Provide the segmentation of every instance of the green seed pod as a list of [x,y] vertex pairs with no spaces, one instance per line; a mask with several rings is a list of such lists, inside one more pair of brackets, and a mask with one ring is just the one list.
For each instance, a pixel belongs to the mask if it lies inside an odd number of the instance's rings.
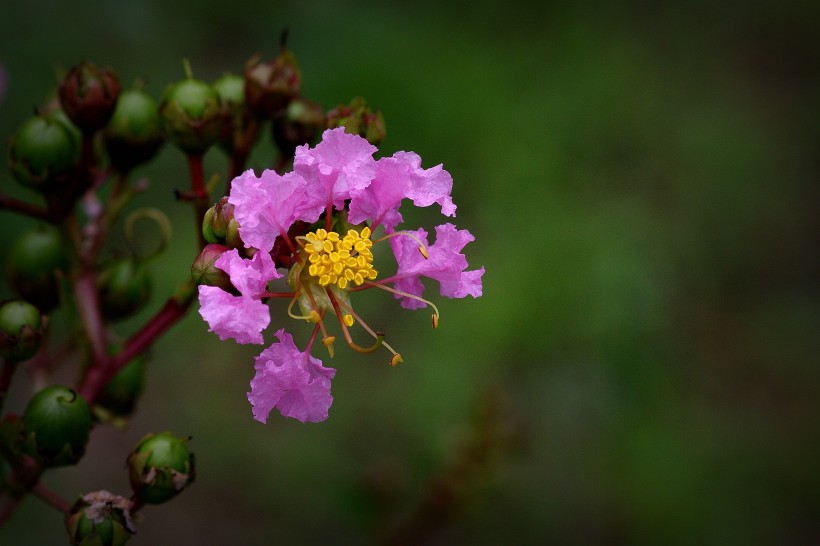
[[121,172],[128,172],[134,167],[148,161],[156,155],[165,141],[156,100],[142,89],[131,89],[123,92],[120,96],[112,118],[103,133],[104,144],[113,166]]
[[326,128],[330,129],[344,126],[347,133],[356,134],[368,140],[372,144],[377,146],[384,140],[386,133],[384,118],[380,111],[373,112],[363,97],[355,97],[348,105],[340,105],[327,112]]
[[219,97],[212,87],[199,80],[188,78],[167,87],[160,100],[159,111],[163,127],[167,136],[175,145],[188,154],[201,154],[217,141],[220,135],[221,113]]
[[64,519],[71,546],[121,546],[127,542],[136,531],[130,512],[130,500],[106,491],[98,491],[81,496]]
[[23,419],[17,415],[7,414],[0,422],[0,491],[7,492],[13,496],[20,497],[29,492],[39,479],[42,472],[41,466],[38,460],[25,452],[24,441]]
[[67,272],[69,267],[69,258],[64,240],[59,231],[47,224],[41,224],[31,230],[26,232],[13,243],[10,250],[7,267],[7,274],[10,282],[20,297],[36,306],[43,312],[51,311],[59,304],[60,296],[58,275]]
[[27,360],[35,355],[39,349],[44,331],[42,318],[39,310],[34,306],[22,300],[13,300],[3,303],[0,307],[0,355],[6,360],[12,362]]
[[96,405],[102,408],[112,416],[119,417],[124,417],[133,413],[136,404],[145,387],[146,366],[145,357],[139,356],[131,361],[118,372],[108,383],[96,398]]
[[9,160],[12,173],[16,180],[22,184],[43,192],[48,192],[65,181],[79,159],[79,147],[72,132],[61,122],[53,118],[36,116],[27,120],[9,140]]
[[79,461],[83,455],[89,436],[92,424],[90,409],[84,399],[74,391],[64,386],[50,386],[40,391],[30,399],[23,416],[24,427],[27,443],[42,460],[46,466],[59,466],[73,464]]
[[194,457],[185,445],[190,438],[177,438],[168,432],[147,435],[129,456],[127,460],[130,482],[137,499],[143,503],[152,504],[164,503],[174,497],[195,480],[195,466]]
[[312,144],[325,124],[325,116],[321,107],[317,104],[302,97],[297,97],[292,100],[285,109],[276,116],[272,125],[272,132],[274,141],[282,153],[288,157],[294,157],[296,147],[305,144]]
[[103,267],[97,279],[101,310],[104,317],[110,320],[116,320],[128,317],[143,308],[149,301],[151,290],[150,276],[144,266],[129,259],[112,261]]
[[58,89],[59,98],[63,108],[71,121],[82,131],[86,133],[92,133],[106,126],[114,112],[121,88],[117,74],[109,68],[100,68],[92,63],[86,61],[72,67],[62,80]]

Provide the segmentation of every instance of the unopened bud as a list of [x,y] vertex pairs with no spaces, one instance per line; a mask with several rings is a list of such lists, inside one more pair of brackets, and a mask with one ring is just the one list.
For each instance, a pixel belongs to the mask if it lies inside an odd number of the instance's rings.
[[58,92],[62,106],[70,120],[85,133],[91,133],[106,126],[114,112],[121,89],[118,77],[114,71],[109,68],[100,68],[89,62],[82,62],[69,70],[60,83]]
[[274,119],[272,127],[274,141],[284,155],[290,157],[294,156],[296,147],[306,144],[312,144],[324,126],[325,122],[324,112],[318,104],[301,97],[297,97],[292,100],[283,111],[278,114]]
[[107,413],[106,418],[119,417],[125,417],[133,413],[137,402],[145,387],[146,365],[144,356],[139,356],[130,361],[109,381],[97,397],[95,410],[102,409]]
[[146,436],[129,456],[127,460],[130,482],[136,498],[143,503],[152,504],[160,504],[173,498],[194,481],[195,475],[194,456],[189,451],[186,445],[189,438],[177,438],[168,432]]
[[0,307],[0,354],[6,361],[15,362],[26,360],[34,356],[39,349],[44,332],[43,321],[39,310],[34,306],[22,300],[13,300],[3,303]]
[[169,139],[184,152],[191,154],[201,154],[218,140],[220,132],[220,111],[219,97],[212,87],[203,82],[190,77],[169,86],[162,95],[159,107],[162,124]]
[[27,445],[41,458],[46,466],[59,466],[77,463],[83,455],[92,424],[90,410],[84,399],[74,391],[64,386],[50,386],[40,391],[31,398],[25,410],[23,418]]
[[41,224],[31,230],[26,232],[13,243],[9,253],[7,271],[10,282],[20,297],[36,306],[43,312],[47,312],[55,308],[60,301],[58,276],[68,271],[69,259],[64,239],[55,228],[47,224]]
[[384,139],[386,134],[384,118],[381,111],[374,112],[362,97],[355,97],[348,105],[340,105],[327,112],[326,128],[330,129],[344,126],[347,133],[356,134],[364,138],[377,147]]
[[42,192],[48,192],[62,184],[79,160],[79,146],[74,136],[62,122],[48,117],[36,116],[26,121],[9,140],[9,161],[12,173],[18,182]]
[[228,274],[224,271],[215,266],[215,262],[230,248],[217,244],[207,244],[194,261],[191,267],[192,280],[198,285],[216,286],[225,290],[230,290],[232,286]]
[[149,301],[151,290],[151,283],[149,274],[143,265],[129,259],[121,259],[110,262],[103,267],[97,279],[101,310],[104,317],[111,320],[124,318],[142,309]]
[[162,146],[164,139],[157,102],[152,96],[140,89],[131,89],[123,92],[120,96],[112,118],[103,133],[105,146],[112,164],[119,172],[128,172],[134,167],[144,163],[153,158]]
[[[221,115],[219,147],[230,154],[247,133],[251,118],[245,104],[245,81],[243,77],[235,74],[225,74],[214,82],[213,87],[219,97]],[[247,145],[252,144],[248,141]]]

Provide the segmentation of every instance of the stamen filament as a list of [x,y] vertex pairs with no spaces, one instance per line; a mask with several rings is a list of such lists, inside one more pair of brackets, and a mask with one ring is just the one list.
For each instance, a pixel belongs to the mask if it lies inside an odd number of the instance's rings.
[[383,334],[380,334],[371,329],[353,309],[342,301],[338,301],[338,304],[346,311],[355,318],[362,327],[372,336],[381,342],[381,344],[395,356],[401,358],[399,355],[387,342],[383,341]]
[[435,304],[428,300],[412,294],[389,287],[383,285],[375,282],[367,281],[364,283],[369,286],[377,287],[386,291],[416,300],[422,302],[431,306],[434,310],[433,319],[433,327],[437,328],[440,316],[440,312]]
[[[361,353],[368,353],[373,352],[381,346],[390,347],[382,341],[383,336],[380,336],[373,334],[377,341],[371,347],[363,347],[355,343],[352,339],[347,326],[344,321],[339,302],[329,289],[325,289],[333,306],[347,344],[354,350]],[[372,330],[367,329],[371,334]],[[358,321],[364,325],[360,319]],[[392,349],[388,349],[393,353]]]
[[419,250],[422,255],[425,259],[429,259],[429,255],[423,242],[415,235],[409,232],[405,231],[399,231],[384,235],[380,238],[372,241],[375,244],[396,236],[401,235],[409,237],[414,240],[419,244]]

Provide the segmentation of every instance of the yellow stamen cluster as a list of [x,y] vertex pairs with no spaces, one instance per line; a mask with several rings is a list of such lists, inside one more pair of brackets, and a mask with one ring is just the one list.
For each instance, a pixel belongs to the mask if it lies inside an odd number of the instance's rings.
[[304,248],[309,265],[308,270],[309,275],[317,279],[321,286],[335,285],[344,290],[350,282],[360,286],[366,280],[374,280],[378,273],[372,266],[373,256],[370,249],[373,243],[370,238],[371,230],[367,226],[360,231],[350,229],[343,238],[336,232],[319,229],[315,232],[308,232],[300,241]]

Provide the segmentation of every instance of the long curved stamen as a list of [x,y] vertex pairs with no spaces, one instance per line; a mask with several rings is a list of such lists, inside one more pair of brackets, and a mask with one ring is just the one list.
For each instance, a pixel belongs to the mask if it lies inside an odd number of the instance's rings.
[[384,235],[380,238],[372,241],[375,244],[393,237],[400,235],[409,237],[415,241],[419,244],[419,251],[425,259],[429,259],[429,255],[425,245],[417,236],[410,232],[404,231],[399,231]]
[[[397,363],[402,361],[400,354],[391,347],[387,342],[383,341],[383,335],[376,332],[368,326],[356,312],[349,306],[342,301],[338,301],[339,305],[346,311],[372,336],[378,340],[381,340],[381,344],[395,356],[393,360]],[[395,360],[397,356],[398,360]],[[390,364],[394,366],[396,364]]]
[[376,287],[386,291],[416,300],[431,306],[434,311],[432,318],[433,329],[437,329],[440,317],[440,313],[436,305],[432,302],[428,300],[412,294],[379,284],[374,282],[366,281],[365,285]]
[[[374,351],[384,344],[382,340],[383,336],[375,335],[376,341],[373,346],[363,347],[357,344],[353,341],[343,317],[339,302],[329,289],[325,289],[333,306],[340,324],[346,343],[354,350],[361,353],[369,353]],[[391,352],[396,353],[391,348]]]

